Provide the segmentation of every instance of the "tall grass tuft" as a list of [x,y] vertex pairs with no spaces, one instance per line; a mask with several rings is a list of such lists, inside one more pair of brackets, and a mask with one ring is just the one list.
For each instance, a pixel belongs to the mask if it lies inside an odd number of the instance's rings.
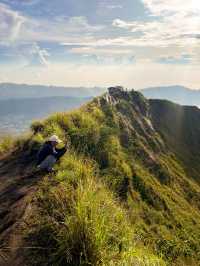
[[[38,246],[46,252],[35,250],[28,254],[29,262],[32,265],[43,265],[48,255],[48,265],[54,265],[59,266],[64,265],[68,266],[85,265],[119,265],[117,266],[126,265],[146,265],[149,261],[160,262],[156,265],[164,265],[159,259],[150,255],[145,257],[141,250],[137,248],[134,243],[134,232],[126,217],[126,213],[120,206],[118,202],[112,194],[97,178],[97,169],[95,164],[75,154],[71,153],[64,158],[61,163],[54,182],[46,179],[40,184],[40,189],[37,195],[36,203],[37,207],[32,220],[33,222],[27,235],[27,241],[34,246]],[[48,246],[48,250],[44,249]],[[30,260],[34,257],[34,261]]]
[[7,136],[3,135],[0,141],[0,155],[2,155],[8,153],[14,146],[15,142],[13,137],[8,135]]

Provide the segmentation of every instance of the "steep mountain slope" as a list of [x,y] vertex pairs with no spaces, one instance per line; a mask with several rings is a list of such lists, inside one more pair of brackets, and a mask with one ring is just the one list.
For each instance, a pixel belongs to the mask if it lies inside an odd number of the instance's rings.
[[193,177],[199,184],[200,180],[200,174],[199,170],[200,162],[200,112],[199,108],[190,106],[180,106],[172,103],[168,101],[150,100],[151,115],[153,124],[156,129],[163,138],[170,150],[174,152],[179,159],[184,163],[184,167],[190,177]]
[[175,102],[179,104],[185,105],[189,105],[200,106],[200,90],[195,90],[187,88],[183,86],[166,86],[162,87],[153,87],[142,89],[141,91],[145,97],[152,99],[164,99]]
[[[41,143],[53,133],[57,134],[70,146],[67,154],[56,167],[56,173],[50,176],[39,177],[41,181],[36,186],[38,191],[29,198],[29,211],[23,219],[21,230],[20,253],[24,265],[156,265],[200,265],[200,221],[199,152],[200,111],[196,108],[190,107],[182,107],[166,101],[145,99],[140,93],[133,91],[124,91],[121,87],[109,88],[108,93],[96,98],[79,110],[68,113],[55,114],[44,121],[32,124],[33,135],[25,140],[18,141],[13,147],[15,160],[26,151],[26,159],[22,164],[22,169],[32,169],[34,155]],[[2,232],[1,239],[5,246],[10,244],[4,240],[9,238],[9,233]],[[15,257],[19,249],[15,248],[11,255]],[[9,155],[6,160],[14,161]],[[27,178],[34,175],[27,174]],[[35,173],[36,179],[39,174]]]

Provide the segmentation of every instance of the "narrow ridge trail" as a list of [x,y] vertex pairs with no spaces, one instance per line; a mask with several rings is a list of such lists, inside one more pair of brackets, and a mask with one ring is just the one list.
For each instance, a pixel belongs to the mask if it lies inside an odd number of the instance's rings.
[[37,188],[37,184],[40,179],[40,175],[34,175],[31,170],[32,168],[31,163],[27,160],[25,156],[20,158],[15,155],[9,156],[0,159],[0,266],[23,266],[27,265],[21,261],[23,261],[21,249],[21,242],[23,233],[22,228],[24,221],[24,217],[26,213],[31,207],[29,203],[29,200]]

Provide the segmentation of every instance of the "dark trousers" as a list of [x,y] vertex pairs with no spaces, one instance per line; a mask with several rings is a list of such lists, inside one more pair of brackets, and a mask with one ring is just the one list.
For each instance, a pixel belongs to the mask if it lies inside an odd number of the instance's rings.
[[56,162],[57,161],[66,153],[66,148],[61,148],[63,149],[59,149],[55,150],[57,151],[57,154],[47,156],[41,163],[40,165],[40,169],[45,169],[49,171],[53,170],[52,169],[52,168]]

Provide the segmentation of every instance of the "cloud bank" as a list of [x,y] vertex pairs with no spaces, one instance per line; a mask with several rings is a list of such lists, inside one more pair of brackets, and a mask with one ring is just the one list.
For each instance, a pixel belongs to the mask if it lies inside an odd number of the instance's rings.
[[[68,0],[68,9],[64,10],[60,9],[60,14],[54,14],[54,10],[50,10],[51,17],[41,14],[38,9],[39,3],[50,9],[51,0],[45,3],[39,0],[4,0],[4,4],[0,3],[0,56],[5,59],[0,62],[5,67],[0,72],[0,76],[14,82],[39,83],[63,85],[108,85],[112,83],[138,87],[153,85],[177,83],[193,87],[198,87],[198,75],[197,70],[200,58],[199,48],[200,34],[200,5],[199,0],[184,1],[180,0],[116,0],[87,2],[80,0],[79,5],[75,5],[74,1]],[[129,5],[133,1],[136,7],[137,1],[144,10],[141,16],[130,16]],[[58,0],[53,6],[64,6],[64,0]],[[88,5],[88,11],[83,12],[79,11],[84,5]],[[92,19],[89,10],[94,13]],[[12,69],[12,74],[7,70]]]

